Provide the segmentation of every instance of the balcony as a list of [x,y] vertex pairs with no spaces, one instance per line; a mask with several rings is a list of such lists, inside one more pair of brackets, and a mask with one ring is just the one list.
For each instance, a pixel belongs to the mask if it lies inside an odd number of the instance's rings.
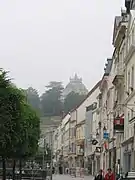
[[127,21],[128,20],[124,19],[119,22],[119,27],[118,25],[117,29],[114,40],[113,45],[114,43],[114,47],[118,47],[125,34],[127,25]]
[[78,150],[77,148],[76,154],[79,156],[83,156],[84,154],[84,148],[79,148]]
[[124,79],[124,75],[120,74],[116,74],[112,82],[116,87],[122,83]]
[[84,154],[84,144],[76,146],[76,155],[83,156]]
[[119,87],[119,85],[123,84],[124,78],[124,63],[121,58],[118,59],[117,57],[115,60],[116,65],[114,75],[115,75],[112,82],[114,86],[115,85],[117,87]]
[[75,155],[76,153],[76,151],[74,150],[72,151],[71,149],[68,154],[69,155]]
[[71,143],[69,147],[69,152],[68,153],[69,155],[73,155],[76,154],[76,147],[75,143]]
[[121,116],[114,119],[114,131],[117,133],[121,133],[119,132],[123,133],[124,131],[124,115]]
[[84,145],[84,141],[86,140],[82,139],[76,139],[76,143],[79,147],[79,145]]

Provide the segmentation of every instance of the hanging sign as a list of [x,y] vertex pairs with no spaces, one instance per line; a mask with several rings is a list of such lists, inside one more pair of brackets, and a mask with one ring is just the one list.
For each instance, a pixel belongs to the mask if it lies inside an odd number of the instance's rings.
[[106,139],[110,138],[109,137],[109,133],[105,132],[103,134],[103,138]]

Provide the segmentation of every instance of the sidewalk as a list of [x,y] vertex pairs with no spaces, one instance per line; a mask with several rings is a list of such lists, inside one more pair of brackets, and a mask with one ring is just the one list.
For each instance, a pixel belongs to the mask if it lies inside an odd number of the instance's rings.
[[83,179],[88,180],[93,180],[94,179],[93,176],[77,177],[72,177],[69,175],[54,175],[53,178],[53,180],[85,180]]

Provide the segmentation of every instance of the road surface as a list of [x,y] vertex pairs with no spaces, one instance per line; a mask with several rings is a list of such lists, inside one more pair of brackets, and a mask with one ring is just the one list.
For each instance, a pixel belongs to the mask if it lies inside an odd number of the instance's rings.
[[53,180],[93,180],[94,179],[93,176],[87,176],[80,178],[82,177],[72,177],[68,175],[54,175],[53,178]]

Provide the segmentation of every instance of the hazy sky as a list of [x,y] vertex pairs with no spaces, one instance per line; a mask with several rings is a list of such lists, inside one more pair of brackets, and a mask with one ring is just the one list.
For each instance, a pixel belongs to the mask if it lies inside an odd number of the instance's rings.
[[29,86],[36,88],[42,92],[45,86],[50,80],[63,81],[65,85],[68,81],[70,76],[72,76],[76,73],[83,78],[83,80],[89,90],[102,76],[105,60],[112,55],[112,37],[114,17],[119,14],[124,0],[0,0],[0,63],[3,68],[10,71],[11,76],[19,87],[25,88]]

